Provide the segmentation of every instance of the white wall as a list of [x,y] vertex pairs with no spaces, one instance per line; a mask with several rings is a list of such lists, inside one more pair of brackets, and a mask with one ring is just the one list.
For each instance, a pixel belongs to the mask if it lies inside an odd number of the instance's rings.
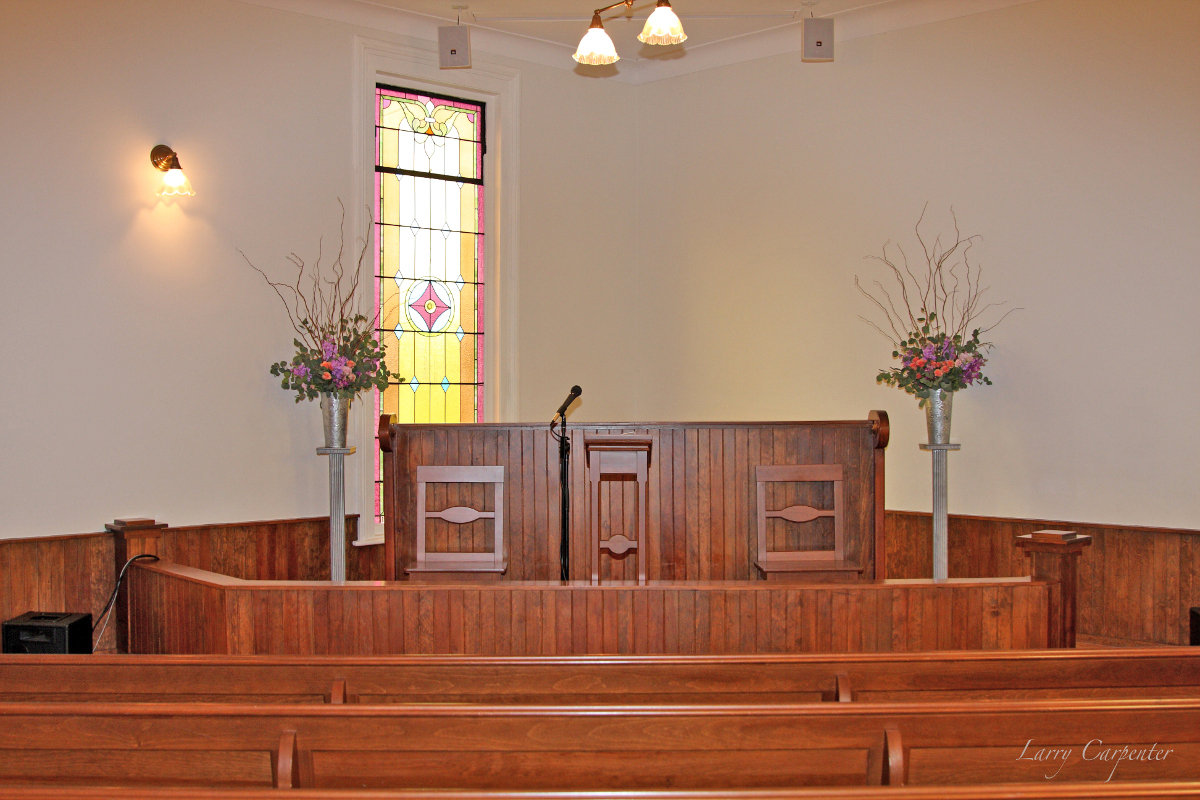
[[[891,349],[855,316],[868,310],[851,284],[885,239],[906,236],[925,200],[943,229],[953,202],[967,231],[985,235],[979,250],[996,294],[1027,308],[995,332],[994,387],[969,390],[956,404],[951,511],[1200,527],[1188,469],[1200,436],[1184,411],[1199,386],[1188,364],[1195,320],[1200,72],[1198,3],[1156,0],[1136,6],[1087,0],[1044,1],[841,44],[834,65],[803,64],[786,55],[636,86],[496,57],[521,73],[517,419],[545,419],[573,382],[586,389],[573,420],[862,418],[871,407],[892,412],[888,506],[928,508],[928,467],[915,400],[872,383]],[[266,370],[289,353],[291,336],[276,299],[235,253],[241,247],[259,266],[278,265],[290,250],[307,256],[337,229],[337,198],[353,194],[354,35],[414,43],[409,37],[226,0],[11,0],[0,7],[0,323],[8,364],[0,389],[0,537],[89,531],[116,517],[146,515],[177,524],[324,514],[326,465],[312,453],[320,430],[316,405],[295,406]],[[147,152],[160,141],[177,149],[199,195],[171,205],[157,203]],[[1126,18],[1148,44],[1131,54],[1112,24]]]
[[[118,516],[151,516],[175,525],[327,514],[326,463],[313,452],[321,434],[317,404],[296,404],[268,373],[270,363],[290,356],[293,335],[277,299],[236,253],[240,247],[258,266],[280,270],[289,251],[312,259],[320,234],[335,242],[340,199],[353,203],[354,34],[414,43],[401,36],[225,0],[111,0],[101,3],[20,0],[0,7],[0,323],[8,367],[0,386],[0,537],[94,531]],[[522,163],[519,267],[524,287],[518,343],[527,377],[518,379],[520,407],[547,418],[570,385],[544,367],[560,358],[585,367],[570,374],[593,385],[617,382],[625,327],[594,309],[553,308],[559,297],[610,293],[605,277],[633,269],[629,217],[622,207],[632,176],[618,166],[634,89],[628,85],[581,79],[569,71],[512,62],[520,73]],[[167,205],[157,201],[149,150],[160,141],[176,149],[198,195]],[[555,348],[551,334],[581,320],[615,345],[610,357],[586,359],[587,339]],[[584,185],[607,200],[585,216],[574,203]],[[590,406],[600,414],[618,413],[597,397]]]
[[948,232],[952,204],[965,232],[984,236],[975,252],[996,297],[1024,308],[991,333],[997,346],[987,371],[996,385],[968,390],[956,399],[953,437],[964,449],[950,457],[951,512],[1200,528],[1200,495],[1193,488],[1200,428],[1190,423],[1200,375],[1189,363],[1200,326],[1194,306],[1200,295],[1200,48],[1200,2],[1160,0],[1135,4],[1090,0],[1047,0],[839,44],[834,64],[804,64],[795,53],[644,85],[639,94],[642,169],[658,177],[641,182],[641,241],[650,337],[665,341],[643,359],[639,418],[862,419],[870,408],[888,409],[894,427],[888,455],[888,508],[929,510],[929,456],[916,450],[925,433],[915,398],[873,383],[876,369],[891,366],[891,345],[855,317],[874,311],[854,290],[853,276],[885,277],[878,265],[862,260],[889,239],[916,249],[911,227],[929,200],[928,233]]

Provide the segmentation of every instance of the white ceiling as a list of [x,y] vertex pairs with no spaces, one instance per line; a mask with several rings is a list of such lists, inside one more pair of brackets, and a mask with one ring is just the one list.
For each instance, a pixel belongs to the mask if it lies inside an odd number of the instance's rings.
[[[684,25],[689,40],[677,46],[646,46],[636,40],[648,15],[656,5],[655,0],[635,0],[631,8],[623,7],[611,10],[602,15],[606,30],[612,38],[622,59],[678,58],[685,52],[727,40],[795,24],[803,15],[832,16],[898,2],[894,0],[816,0],[808,7],[804,0],[675,0],[672,4]],[[438,20],[443,24],[453,23],[461,13],[462,23],[557,44],[573,50],[588,27],[595,7],[609,4],[603,0],[369,0],[374,4],[424,15]],[[460,12],[454,9],[457,4],[468,7]]]

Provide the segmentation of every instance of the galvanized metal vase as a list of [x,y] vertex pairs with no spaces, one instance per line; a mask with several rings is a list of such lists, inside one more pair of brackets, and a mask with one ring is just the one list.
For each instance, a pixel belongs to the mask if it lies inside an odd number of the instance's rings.
[[353,398],[343,398],[336,393],[324,392],[321,395],[320,405],[322,413],[323,431],[326,448],[346,448],[348,414]]
[[932,390],[925,402],[925,408],[928,440],[928,444],[950,444],[950,436],[952,409],[954,392],[944,389]]

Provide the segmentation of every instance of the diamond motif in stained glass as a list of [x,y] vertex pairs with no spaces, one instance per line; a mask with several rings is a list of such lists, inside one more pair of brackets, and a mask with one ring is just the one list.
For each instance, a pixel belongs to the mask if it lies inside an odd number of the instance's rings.
[[461,343],[465,335],[465,331],[460,325],[456,332],[456,336]]
[[454,284],[458,289],[461,292],[465,284],[465,283],[460,273]]
[[418,388],[420,387],[420,383],[415,376],[414,376],[410,382],[409,385],[413,392],[417,392]]
[[448,392],[450,384],[448,377],[444,377],[440,384],[444,392]]
[[397,339],[402,338],[404,332],[401,325],[397,325],[394,330],[394,333]]
[[409,228],[413,235],[415,236],[418,234],[420,226],[419,226],[418,222],[414,217],[414,220],[410,223]]
[[441,229],[444,238],[448,238],[451,232],[450,227],[444,223]]

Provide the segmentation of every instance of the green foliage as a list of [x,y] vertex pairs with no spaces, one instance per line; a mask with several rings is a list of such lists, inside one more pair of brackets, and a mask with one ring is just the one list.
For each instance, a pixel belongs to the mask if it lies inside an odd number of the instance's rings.
[[[384,363],[385,353],[381,344],[376,340],[372,322],[362,315],[357,315],[349,319],[338,320],[335,324],[313,329],[318,343],[317,347],[311,347],[298,339],[293,341],[297,351],[291,361],[281,361],[270,366],[271,375],[282,377],[281,388],[297,392],[295,402],[315,399],[323,392],[335,393],[342,397],[351,398],[371,388],[384,390],[394,375]],[[301,320],[307,329],[309,320]]]
[[919,317],[920,331],[908,334],[892,355],[901,362],[899,366],[880,371],[876,378],[877,382],[899,388],[918,397],[922,408],[933,390],[959,391],[975,383],[992,384],[990,380],[982,375],[981,371],[986,361],[982,353],[992,347],[990,343],[980,341],[980,329],[975,329],[968,340],[957,334],[952,336],[944,332],[930,334],[931,324],[936,324],[935,314],[930,313],[927,317]]

